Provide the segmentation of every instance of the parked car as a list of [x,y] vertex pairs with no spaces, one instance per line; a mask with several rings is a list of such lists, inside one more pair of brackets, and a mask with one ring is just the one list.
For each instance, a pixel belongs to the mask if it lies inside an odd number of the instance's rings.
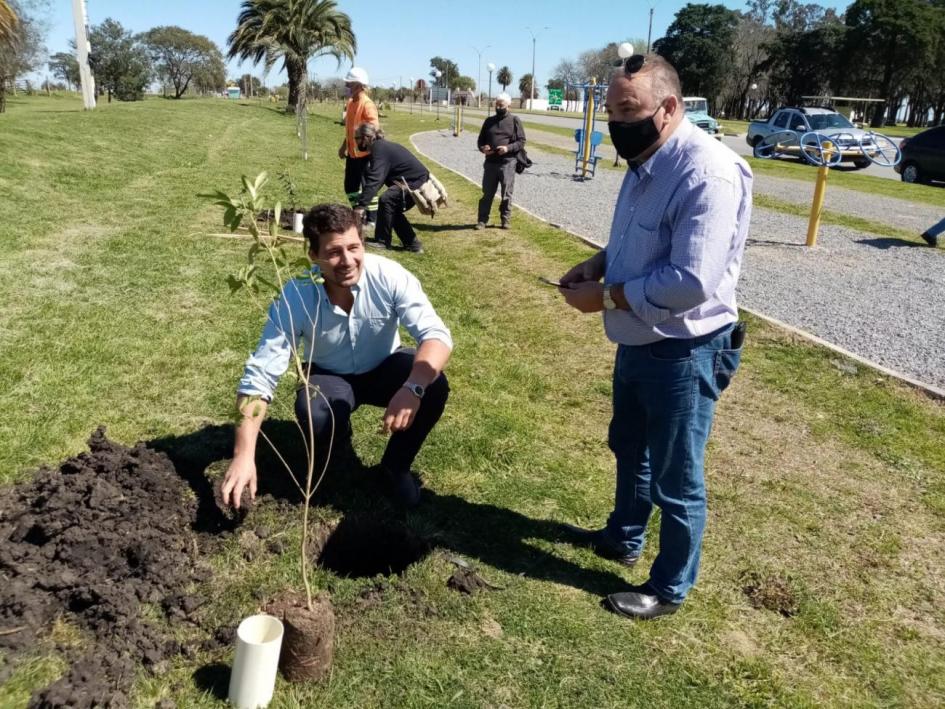
[[904,182],[915,183],[925,183],[934,180],[945,180],[945,126],[938,126],[924,131],[910,138],[903,139],[900,144],[902,155],[901,162],[894,167]]
[[713,137],[719,140],[722,140],[722,132],[718,122],[709,115],[707,99],[700,97],[684,97],[685,113],[687,119]]
[[[766,121],[755,120],[750,123],[745,141],[753,148],[768,135],[779,132],[790,131],[796,133],[799,141],[804,134],[812,132],[820,135],[824,138],[835,137],[834,143],[842,152],[841,162],[852,162],[855,167],[861,169],[870,166],[870,160],[864,155],[863,148],[869,151],[877,147],[869,138],[870,132],[857,127],[844,116],[832,109],[819,107],[786,107],[778,110]],[[800,156],[799,147],[793,150]]]

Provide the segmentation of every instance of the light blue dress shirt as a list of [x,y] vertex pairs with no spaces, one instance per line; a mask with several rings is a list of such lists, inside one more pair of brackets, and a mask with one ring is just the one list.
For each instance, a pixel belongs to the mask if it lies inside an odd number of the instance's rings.
[[339,374],[361,374],[372,370],[401,346],[398,326],[402,324],[418,343],[431,339],[439,340],[452,349],[451,333],[436,313],[416,277],[395,261],[373,254],[365,254],[361,276],[352,289],[354,301],[350,314],[331,303],[324,288],[307,276],[295,279],[285,286],[281,294],[272,304],[256,351],[249,357],[237,390],[241,394],[271,399],[279,380],[292,362],[292,349],[296,348],[303,362],[312,362],[320,368]]
[[667,140],[641,167],[628,169],[619,194],[606,253],[605,284],[621,284],[632,311],[604,311],[605,330],[610,340],[624,345],[642,345],[666,338],[691,338],[706,334],[737,320],[735,292],[750,221],[752,198],[752,173],[747,163],[730,149],[684,120]]

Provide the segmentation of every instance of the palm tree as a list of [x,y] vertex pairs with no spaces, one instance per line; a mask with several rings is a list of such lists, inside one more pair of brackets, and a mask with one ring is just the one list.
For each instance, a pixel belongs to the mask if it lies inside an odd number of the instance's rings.
[[513,76],[511,71],[508,66],[502,66],[499,70],[496,76],[497,81],[502,87],[504,93],[513,80]]
[[18,24],[18,18],[11,5],[7,0],[0,0],[0,44],[6,44],[12,42],[16,28]]
[[344,58],[353,60],[356,50],[356,40],[351,28],[351,20],[348,15],[338,10],[335,0],[244,0],[236,28],[228,39],[228,59],[238,57],[242,60],[252,59],[254,64],[264,60],[268,70],[281,58],[288,77],[289,88],[288,111],[295,112],[307,81],[308,60],[319,56],[332,55],[340,62]]

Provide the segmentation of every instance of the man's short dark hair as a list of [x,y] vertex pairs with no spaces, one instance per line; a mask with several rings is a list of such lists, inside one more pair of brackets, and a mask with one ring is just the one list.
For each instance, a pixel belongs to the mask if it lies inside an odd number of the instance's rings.
[[660,103],[672,94],[681,104],[683,100],[681,83],[677,72],[670,62],[658,54],[647,54],[644,66],[639,71],[640,75],[648,75],[651,90],[656,101]]
[[339,204],[326,203],[313,206],[303,218],[303,236],[309,241],[310,249],[317,253],[319,249],[319,239],[321,235],[346,233],[353,226],[361,237],[361,220],[354,210],[346,206]]

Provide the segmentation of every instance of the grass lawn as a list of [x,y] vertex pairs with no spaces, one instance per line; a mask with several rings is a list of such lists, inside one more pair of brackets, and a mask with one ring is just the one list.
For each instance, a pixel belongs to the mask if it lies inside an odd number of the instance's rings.
[[[679,614],[654,624],[631,623],[600,610],[600,595],[643,580],[657,543],[654,533],[640,569],[629,571],[568,544],[553,523],[601,524],[610,510],[614,463],[605,445],[613,351],[597,317],[580,317],[535,277],[558,275],[591,250],[557,230],[517,213],[512,232],[473,231],[477,190],[464,180],[433,166],[450,191],[450,208],[432,221],[412,212],[428,253],[394,255],[418,275],[456,339],[448,410],[418,459],[429,496],[406,522],[438,548],[396,581],[343,579],[317,569],[313,582],[332,595],[339,621],[334,670],[323,685],[278,685],[274,707],[489,706],[936,706],[945,702],[945,447],[945,405],[753,319],[742,369],[720,404],[708,459],[710,514],[699,584]],[[245,262],[245,245],[207,235],[222,231],[219,211],[194,195],[212,189],[236,190],[241,173],[288,171],[307,202],[344,199],[336,111],[311,117],[311,160],[300,161],[293,120],[266,106],[211,100],[117,102],[83,114],[74,99],[14,98],[0,121],[0,219],[7,229],[0,284],[2,347],[0,362],[0,484],[26,479],[34,467],[77,453],[98,423],[120,442],[155,441],[202,466],[227,457],[234,385],[263,323],[244,299],[229,296],[225,276]],[[213,560],[218,575],[197,592],[212,599],[200,612],[232,626],[279,590],[302,587],[292,553],[245,558],[235,534]],[[168,697],[182,707],[223,706],[201,676],[224,673],[230,654],[207,652],[137,679],[134,701],[140,707]],[[17,706],[64,670],[55,639],[71,632],[61,628],[17,666],[0,689],[0,706]],[[386,506],[355,480],[331,479],[316,514],[327,519]],[[458,554],[500,589],[466,597],[445,588]],[[364,461],[376,462],[385,440],[376,433],[379,411],[363,409],[355,417],[355,444]],[[266,498],[252,514],[293,541],[300,535],[297,518]],[[433,123],[399,112],[384,121],[389,138],[401,142]],[[291,393],[285,385],[277,395],[269,430],[280,440],[291,414]],[[271,456],[261,456],[260,476],[280,474]]]

